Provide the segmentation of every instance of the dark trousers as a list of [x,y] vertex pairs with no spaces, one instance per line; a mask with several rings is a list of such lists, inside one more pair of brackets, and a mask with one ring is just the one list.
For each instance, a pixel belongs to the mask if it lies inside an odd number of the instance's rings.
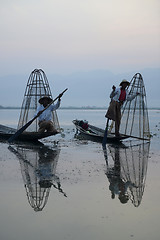
[[107,112],[105,116],[105,117],[114,121],[115,121],[115,135],[119,135],[119,131],[121,119],[121,108],[122,104],[119,102],[112,100],[109,107]]

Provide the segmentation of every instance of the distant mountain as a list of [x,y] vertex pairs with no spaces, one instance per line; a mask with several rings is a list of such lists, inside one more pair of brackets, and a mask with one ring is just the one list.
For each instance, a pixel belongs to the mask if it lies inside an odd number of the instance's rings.
[[[125,78],[130,81],[133,76],[136,72],[130,72],[119,74],[115,74],[107,70],[93,70],[95,71],[81,72],[76,72],[71,74],[65,75],[50,74],[46,73],[51,89],[53,97],[55,97],[68,86],[68,91],[63,95],[61,107],[65,107],[70,106],[74,107],[89,106],[104,107],[108,107],[109,101],[110,101],[109,96],[113,84],[118,87],[121,80]],[[22,75],[4,76],[0,76],[1,87],[0,90],[0,104],[3,106],[21,106],[26,86],[30,72],[27,76]],[[156,69],[148,69],[150,68],[137,71],[141,73],[143,77],[145,84],[147,95],[147,101],[149,107],[160,107],[160,96],[159,92],[160,86],[160,68]]]
[[96,106],[103,107],[108,106],[110,100],[109,95],[112,89],[113,84],[118,87],[121,80],[126,79],[130,81],[134,75],[138,72],[142,74],[145,84],[147,95],[147,102],[149,107],[160,107],[160,97],[159,93],[160,85],[160,69],[145,69],[135,72],[131,72],[120,74],[115,74],[109,71],[101,70],[86,72],[74,73],[70,75],[60,76],[51,75],[47,77],[53,86],[53,92],[54,88],[57,95],[63,88],[68,87],[68,91],[64,97],[63,101],[64,106]]

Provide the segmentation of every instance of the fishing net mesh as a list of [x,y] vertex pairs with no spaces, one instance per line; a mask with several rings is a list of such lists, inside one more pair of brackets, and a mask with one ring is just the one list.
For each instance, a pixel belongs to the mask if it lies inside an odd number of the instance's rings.
[[46,181],[51,182],[54,180],[55,176],[56,168],[58,160],[59,154],[59,150],[54,150],[46,148],[48,147],[38,148],[28,148],[18,147],[17,150],[16,155],[18,156],[21,168],[22,175],[26,192],[29,204],[30,204],[32,208],[36,211],[41,211],[45,206],[48,200],[49,195],[50,191],[51,185],[45,186],[40,185],[40,181],[46,182],[44,181],[48,180]]
[[[143,196],[145,185],[147,172],[148,160],[149,154],[150,142],[144,142],[139,144],[135,144],[135,145],[130,142],[128,142],[128,146],[120,147],[113,145],[109,145],[108,147],[110,151],[112,158],[114,162],[114,166],[119,165],[119,169],[117,166],[116,168],[119,172],[119,176],[123,181],[125,186],[128,186],[127,193],[131,201],[136,208],[140,205]],[[114,173],[117,174],[117,172]]]
[[[38,104],[39,106],[39,99],[44,96],[48,96],[48,97],[52,98],[52,96],[48,81],[46,76],[44,72],[40,69],[35,69],[30,75],[27,84],[21,109],[18,125],[17,129],[19,129],[23,126],[36,115]],[[38,119],[37,119],[28,127],[27,131],[30,132],[37,132],[38,130]],[[59,130],[60,128],[58,119],[56,111],[53,111],[52,115],[52,119],[54,124],[55,129]]]

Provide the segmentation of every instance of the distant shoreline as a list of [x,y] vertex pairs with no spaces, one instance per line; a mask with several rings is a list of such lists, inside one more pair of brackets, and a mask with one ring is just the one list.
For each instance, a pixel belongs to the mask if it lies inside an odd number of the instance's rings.
[[[88,106],[84,107],[74,107],[71,106],[67,107],[61,107],[58,109],[70,109],[68,110],[77,109],[106,109],[106,107],[92,107]],[[0,106],[0,110],[6,109],[11,110],[17,109],[21,109],[21,107],[4,107]]]
[[[104,107],[98,107],[92,106],[94,107],[90,106],[78,107],[68,106],[70,107],[60,107],[60,109],[65,110],[73,110],[71,109],[76,110],[105,110],[108,108]],[[6,107],[0,106],[0,110],[12,110],[21,109],[21,107]],[[157,107],[148,107],[148,110],[160,110],[160,106],[159,108]]]

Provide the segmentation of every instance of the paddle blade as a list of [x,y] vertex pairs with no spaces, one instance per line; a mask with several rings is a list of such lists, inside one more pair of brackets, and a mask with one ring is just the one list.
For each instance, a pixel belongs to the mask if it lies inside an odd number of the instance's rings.
[[107,141],[108,129],[109,119],[107,119],[106,127],[105,130],[103,139],[102,144],[103,147],[106,145]]
[[105,130],[103,139],[102,144],[103,148],[105,146],[107,142],[108,128],[108,126]]
[[30,125],[31,125],[31,124],[34,120],[36,118],[34,118],[27,123],[21,128],[13,135],[8,139],[9,144],[10,143],[12,142],[17,138],[18,138],[19,135],[24,131],[25,131],[26,128]]

